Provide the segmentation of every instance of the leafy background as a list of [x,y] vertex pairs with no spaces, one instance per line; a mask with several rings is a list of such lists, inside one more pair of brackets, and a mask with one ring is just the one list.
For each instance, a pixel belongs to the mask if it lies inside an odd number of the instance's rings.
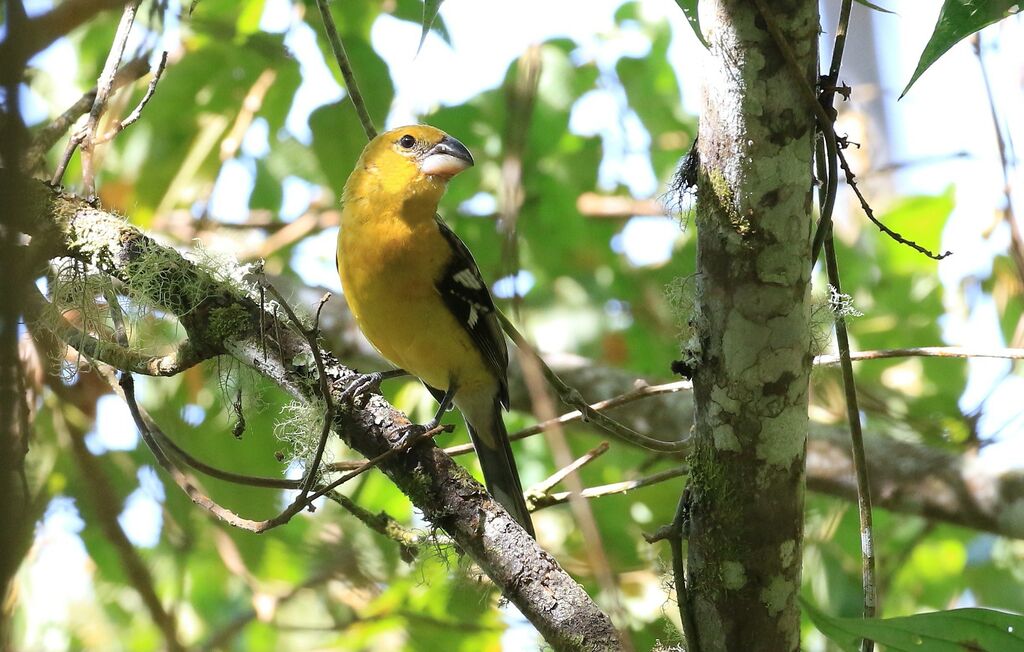
[[[516,287],[519,316],[540,344],[657,381],[669,378],[679,324],[664,288],[694,271],[694,240],[685,203],[678,215],[646,218],[638,205],[611,217],[581,211],[581,196],[658,199],[696,132],[700,47],[674,3],[603,3],[610,19],[585,36],[549,31],[533,52],[542,68],[530,117],[510,99],[520,74],[514,60],[499,85],[479,89],[463,101],[425,106],[398,89],[382,51],[396,52],[389,39],[405,38],[404,61],[415,61],[423,8],[416,0],[335,2],[332,9],[376,124],[416,117],[453,133],[472,150],[479,164],[454,181],[440,211],[470,247],[505,304]],[[94,479],[69,445],[83,440],[119,506],[120,523],[151,569],[159,593],[179,614],[184,639],[202,649],[268,650],[351,649],[534,649],[539,639],[475,568],[448,547],[426,544],[410,564],[397,547],[330,503],[260,537],[217,525],[158,474],[117,400],[103,391],[72,355],[63,384],[75,401],[49,391],[39,409],[30,461],[52,496],[21,578],[16,637],[26,649],[150,650],[160,647],[160,634],[147,617],[89,495]],[[227,251],[243,260],[265,259],[267,269],[306,306],[337,281],[331,276],[336,200],[365,139],[349,99],[325,90],[324,73],[336,76],[314,5],[297,2],[202,0],[191,14],[173,2],[166,15],[147,13],[133,46],[168,48],[171,62],[141,120],[104,149],[98,185],[102,203],[168,241],[201,253]],[[844,106],[841,125],[866,145],[854,162],[883,221],[931,249],[959,247],[952,263],[939,264],[881,238],[842,197],[837,228],[845,287],[864,316],[850,323],[858,350],[941,344],[1022,345],[1021,272],[1010,256],[999,192],[975,181],[999,168],[990,117],[974,71],[971,100],[959,101],[938,77],[962,70],[937,63],[907,96],[946,99],[931,106],[954,132],[968,106],[989,139],[970,144],[972,160],[957,168],[893,158],[899,150],[944,157],[956,147],[912,149],[921,132],[893,135],[892,101],[909,77],[925,42],[905,46],[872,77],[854,62],[855,100]],[[1007,465],[1006,454],[984,456],[988,444],[1020,442],[1019,372],[1011,364],[921,359],[865,363],[856,367],[869,431]],[[638,650],[680,640],[667,574],[667,552],[641,538],[671,519],[682,480],[590,502],[615,586],[601,586],[587,542],[567,506],[546,509],[535,516],[542,543],[613,613]],[[876,542],[884,616],[974,605],[1024,612],[1023,543],[878,509]],[[140,397],[164,428],[197,457],[239,472],[267,475],[299,472],[287,443],[287,401],[278,391],[224,363],[212,362],[174,378],[140,381]],[[803,596],[826,614],[855,617],[861,608],[857,514],[848,502],[812,493],[808,496]],[[28,115],[41,123],[95,83],[118,19],[110,12],[68,36],[35,62]],[[521,132],[523,177],[516,258],[503,248],[495,220],[512,133]],[[370,472],[346,487],[357,503],[429,535],[429,528],[385,478]],[[587,486],[635,478],[675,464],[612,441],[613,451],[580,472]],[[208,481],[203,484],[221,504],[255,518],[269,517],[285,498],[279,493]],[[1016,18],[982,33],[1005,80],[1021,72]],[[838,375],[827,368],[814,374],[812,417],[818,422],[843,423]],[[328,304],[328,334],[359,368],[374,363],[343,314],[340,297]],[[525,486],[540,481],[556,468],[545,442],[535,437],[515,447]],[[467,7],[454,0],[444,6],[423,42],[423,61],[450,46],[448,24]],[[388,399],[420,421],[433,409],[418,385],[396,381],[386,386]],[[135,336],[156,349],[177,334],[159,314],[137,323]],[[1001,127],[1019,132],[1020,92],[996,97]],[[858,6],[854,30],[884,19],[889,30],[913,29],[909,16],[872,16]],[[568,439],[576,456],[604,441],[602,435],[576,428]],[[241,389],[247,428],[241,439],[233,437],[235,389]],[[145,91],[141,82],[120,95],[115,106],[131,107]],[[807,649],[828,648],[807,618],[804,628]],[[510,430],[533,422],[527,413],[509,415]],[[953,60],[973,57],[966,42],[950,51]],[[77,155],[65,177],[71,184],[81,175]],[[455,43],[458,59],[485,56]],[[308,124],[296,107],[307,92]],[[441,443],[466,441],[461,427]],[[353,456],[340,446],[330,452],[337,461]],[[421,69],[437,85],[446,73]]]

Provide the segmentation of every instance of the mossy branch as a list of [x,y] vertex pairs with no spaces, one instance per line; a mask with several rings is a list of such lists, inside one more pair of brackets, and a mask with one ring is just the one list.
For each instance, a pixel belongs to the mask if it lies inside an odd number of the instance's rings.
[[150,376],[173,376],[213,356],[210,350],[203,352],[196,350],[187,339],[171,352],[163,355],[146,355],[132,349],[90,335],[66,321],[36,288],[32,287],[26,293],[26,316],[32,323],[51,331],[60,339],[87,357],[99,360],[119,369]]

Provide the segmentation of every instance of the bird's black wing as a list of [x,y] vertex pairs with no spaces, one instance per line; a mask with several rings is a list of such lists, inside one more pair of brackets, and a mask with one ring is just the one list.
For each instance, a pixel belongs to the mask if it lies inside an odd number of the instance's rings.
[[436,289],[447,307],[469,334],[481,353],[485,362],[499,381],[499,400],[506,409],[509,404],[507,380],[508,354],[503,332],[496,315],[492,298],[469,249],[461,240],[440,218],[435,217],[438,228],[450,246],[452,254],[449,264],[435,284]]

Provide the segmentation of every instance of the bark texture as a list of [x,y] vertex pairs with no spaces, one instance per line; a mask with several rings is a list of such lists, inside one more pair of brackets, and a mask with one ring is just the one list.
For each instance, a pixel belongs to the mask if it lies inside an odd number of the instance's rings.
[[[16,595],[15,576],[32,543],[35,523],[41,505],[46,503],[45,493],[30,485],[26,462],[32,435],[32,422],[38,390],[29,373],[30,348],[20,334],[20,319],[23,303],[21,285],[29,279],[17,231],[8,227],[10,223],[25,219],[28,209],[3,177],[0,181],[0,263],[4,278],[4,286],[0,293],[0,652],[11,649],[12,618]],[[8,125],[0,126],[0,161],[15,158],[20,150],[12,140],[21,135],[12,125],[16,120],[6,115]],[[11,88],[7,86],[8,102],[11,102]]]
[[[687,355],[695,362],[695,446],[691,456],[688,580],[691,611],[701,652],[734,650],[783,652],[799,650],[799,593],[803,518],[805,444],[808,428],[807,404],[810,367],[808,309],[812,221],[811,166],[814,120],[797,89],[796,80],[769,35],[755,5],[744,0],[710,0],[700,6],[711,49],[705,68],[704,104],[700,123],[697,220],[698,246],[694,332]],[[818,26],[817,3],[810,0],[781,0],[770,5],[806,73],[806,82],[813,85]]]

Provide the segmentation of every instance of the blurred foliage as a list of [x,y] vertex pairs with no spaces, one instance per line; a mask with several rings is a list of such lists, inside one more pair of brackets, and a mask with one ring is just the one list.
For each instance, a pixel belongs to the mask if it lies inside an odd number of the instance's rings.
[[[334,206],[365,139],[348,97],[317,107],[308,118],[309,140],[285,127],[304,73],[283,35],[260,32],[263,0],[201,0],[192,15],[145,18],[149,33],[176,30],[170,65],[143,117],[105,148],[98,183],[103,204],[183,248],[197,241],[239,252],[273,240],[264,257],[288,287],[303,284],[294,269],[315,242],[329,275],[334,233],[319,226],[289,231],[304,218],[280,217],[288,183],[298,180],[316,189],[306,210],[311,217]],[[403,560],[398,547],[331,502],[259,537],[221,525],[197,507],[160,473],[160,534],[154,546],[139,549],[165,602],[176,610],[185,642],[231,650],[498,650],[504,635],[531,630],[511,610],[500,611],[497,591],[470,563],[444,544],[427,538],[412,564]],[[623,56],[609,65],[586,56],[594,50],[562,37],[541,45],[542,70],[523,149],[523,204],[517,221],[518,267],[535,280],[521,300],[521,318],[538,338],[547,334],[567,350],[648,378],[665,379],[676,354],[676,320],[663,292],[668,283],[695,272],[693,231],[678,231],[669,263],[637,266],[614,244],[632,219],[581,215],[576,202],[586,192],[627,196],[621,181],[600,185],[601,162],[610,154],[604,137],[570,132],[571,113],[586,94],[610,89],[650,135],[650,162],[662,188],[695,137],[696,117],[681,112],[680,87],[668,48],[679,31],[645,19],[640,3],[626,3],[598,43],[611,43],[625,29],[650,43],[647,54]],[[161,639],[125,574],[119,550],[103,535],[85,491],[90,481],[67,453],[70,440],[96,430],[94,377],[83,370],[63,391],[81,400],[47,400],[39,411],[31,459],[54,497],[71,497],[80,516],[89,587],[63,609],[43,604],[47,579],[35,571],[51,541],[42,536],[22,575],[27,588],[16,618],[26,649],[152,650]],[[878,511],[876,538],[885,617],[969,602],[1024,611],[1023,544]],[[239,473],[280,477],[292,455],[275,435],[288,399],[273,387],[225,361],[213,361],[174,378],[140,381],[140,398],[171,437],[199,459]],[[943,320],[962,306],[938,281],[935,263],[864,228],[839,243],[844,286],[863,315],[849,324],[857,349],[941,344]],[[664,547],[647,545],[641,536],[672,520],[680,480],[590,502],[610,564],[619,581],[619,619],[640,651],[679,639]],[[486,278],[497,279],[508,268],[491,208],[502,194],[514,61],[503,83],[458,105],[436,107],[421,118],[455,135],[473,151],[477,164],[453,182],[440,211],[474,252]],[[949,360],[898,359],[856,366],[868,431],[960,452],[975,446],[974,419],[957,408],[967,382],[967,365]],[[860,540],[855,509],[836,499],[811,494],[807,501],[804,596],[829,613],[853,617],[860,612]],[[421,27],[423,5],[413,0],[330,3],[375,123],[382,126],[396,94],[389,67],[372,45],[371,28],[383,13]],[[596,596],[601,592],[584,542],[568,508],[542,510],[535,516],[542,544]],[[943,196],[897,198],[879,217],[906,236],[935,249],[954,203],[953,187]],[[372,472],[345,486],[347,494],[372,513],[383,511],[426,538],[431,530],[385,477]],[[246,207],[271,225],[259,229],[223,226],[209,204],[230,165],[243,168],[253,180]],[[587,487],[639,477],[675,464],[613,442],[614,452],[581,469]],[[106,13],[71,35],[81,90],[93,86],[118,20]],[[1008,258],[998,257],[981,289],[995,298],[1004,338],[1012,337],[1024,312],[1018,275]],[[213,498],[248,518],[267,518],[287,500],[281,491],[242,487],[204,477],[203,485]],[[93,451],[122,502],[140,486],[140,470],[155,467],[145,446]],[[844,414],[837,372],[827,369],[813,374],[815,419],[841,423]],[[544,441],[536,437],[515,446],[526,487],[547,477],[555,467]],[[291,31],[316,34],[319,54],[340,84],[313,2],[294,3]],[[416,384],[395,381],[384,388],[396,405],[422,421],[433,408]],[[137,321],[135,335],[162,341],[177,334],[159,315]],[[578,456],[605,438],[579,429],[569,439]],[[236,392],[243,395],[244,433],[234,438]],[[145,92],[142,82],[124,91],[120,106],[131,107]],[[242,146],[240,141],[263,130],[266,149]],[[508,415],[510,430],[533,423],[529,414]],[[65,106],[39,88],[54,116]],[[80,174],[77,154],[65,178],[71,186]],[[351,459],[352,452],[334,444],[332,460]],[[447,28],[439,15],[430,28],[447,40]],[[462,427],[440,443],[466,441]],[[823,644],[804,622],[809,647]],[[50,170],[63,145],[51,151]],[[474,459],[458,458],[476,472]]]

